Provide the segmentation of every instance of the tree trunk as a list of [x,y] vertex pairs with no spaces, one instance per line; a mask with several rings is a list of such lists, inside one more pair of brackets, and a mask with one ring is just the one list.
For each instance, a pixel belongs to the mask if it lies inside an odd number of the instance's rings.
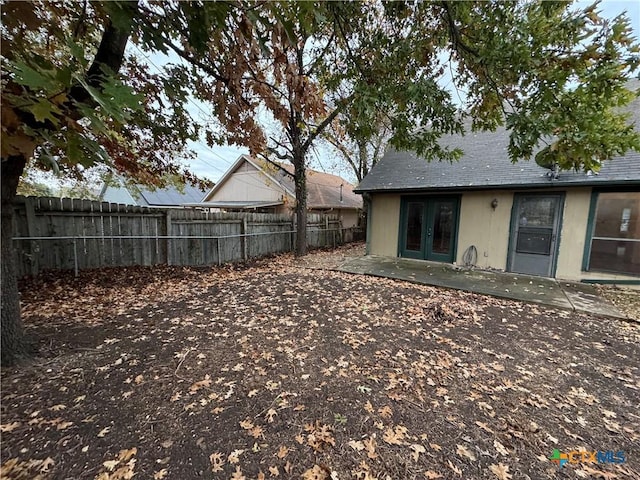
[[303,256],[307,254],[307,201],[306,172],[304,159],[304,155],[302,158],[294,158],[294,178],[295,184],[296,206],[295,212],[297,229],[295,251],[295,256]]
[[20,177],[26,164],[26,158],[22,156],[10,156],[2,161],[1,166],[1,256],[2,260],[1,273],[1,315],[0,332],[1,364],[4,366],[13,364],[26,354],[26,345],[20,311],[20,302],[17,281],[17,276],[13,243],[13,221],[14,201]]
[[363,178],[367,175],[368,171],[368,162],[367,141],[363,139],[358,139],[357,143],[358,153],[358,172],[356,173],[358,182],[361,182]]

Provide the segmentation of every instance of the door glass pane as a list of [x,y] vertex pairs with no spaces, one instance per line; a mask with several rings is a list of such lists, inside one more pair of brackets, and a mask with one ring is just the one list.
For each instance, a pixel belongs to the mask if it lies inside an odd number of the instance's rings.
[[421,251],[422,239],[424,204],[420,202],[410,202],[408,205],[406,241],[405,250]]
[[553,227],[558,202],[556,197],[525,197],[520,200],[518,220],[519,226],[532,227]]
[[443,202],[435,201],[434,206],[433,231],[433,237],[432,252],[435,253],[448,254],[451,248],[453,231],[453,206],[452,202]]
[[551,254],[552,234],[552,228],[534,228],[520,227],[517,237],[516,250],[517,253],[521,253],[542,254],[547,255]]

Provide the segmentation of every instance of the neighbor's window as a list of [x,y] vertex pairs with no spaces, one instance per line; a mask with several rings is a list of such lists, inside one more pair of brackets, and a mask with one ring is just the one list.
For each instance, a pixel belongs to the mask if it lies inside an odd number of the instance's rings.
[[591,244],[589,263],[589,270],[596,270],[606,272],[633,274],[640,275],[640,192],[621,192],[619,193],[602,193],[598,194]]

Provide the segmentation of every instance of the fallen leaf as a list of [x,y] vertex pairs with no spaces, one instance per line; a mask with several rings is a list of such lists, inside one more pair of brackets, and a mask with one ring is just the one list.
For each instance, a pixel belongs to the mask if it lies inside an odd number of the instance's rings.
[[436,472],[429,470],[424,473],[425,477],[429,480],[434,480],[442,478],[444,476]]
[[351,440],[346,444],[355,450],[357,451],[361,451],[365,449],[365,447],[362,441],[359,441]]
[[404,437],[407,431],[406,427],[402,426],[397,426],[392,429],[387,427],[383,435],[383,440],[387,443],[393,445],[400,445],[404,444]]
[[463,475],[462,474],[462,470],[451,462],[450,460],[447,460],[447,463],[449,467],[452,470],[459,476]]
[[379,409],[378,408],[378,412],[381,417],[385,419],[388,419],[392,417],[393,413],[392,409],[388,406],[385,406]]
[[116,466],[120,463],[119,460],[109,460],[111,461],[107,461],[103,462],[104,467],[108,469],[106,470],[112,471],[114,470]]
[[239,458],[242,453],[244,453],[245,450],[236,449],[228,455],[227,461],[232,464],[236,464],[239,463]]
[[0,432],[5,433],[11,432],[21,425],[21,423],[19,422],[12,422],[12,423],[0,425]]
[[326,470],[315,464],[311,469],[306,470],[302,475],[302,480],[328,480],[329,476]]
[[505,446],[498,441],[499,440],[494,440],[493,444],[497,452],[505,456],[507,456],[509,453]]
[[476,461],[476,457],[475,454],[464,446],[458,444],[457,446],[456,453],[460,456],[465,457],[472,461]]
[[413,451],[412,455],[413,459],[417,462],[419,458],[419,454],[422,453],[426,453],[426,451],[425,447],[419,444],[412,444],[409,448]]
[[373,459],[374,459],[378,458],[378,454],[376,452],[376,441],[374,438],[370,437],[369,439],[363,440],[363,444],[367,450],[367,454],[368,458]]
[[243,475],[241,470],[239,466],[237,466],[236,469],[231,478],[231,480],[246,480],[246,477]]
[[284,446],[280,446],[280,447],[277,453],[277,457],[281,459],[285,458],[289,452],[289,451],[288,447]]
[[63,430],[73,425],[73,422],[61,422],[56,425],[56,429],[59,430]]
[[366,411],[369,413],[374,413],[374,408],[370,401],[367,401],[364,407],[365,411]]
[[254,424],[248,419],[245,419],[239,423],[241,427],[242,428],[246,430],[250,430],[254,428]]
[[160,480],[164,479],[168,472],[167,468],[163,469],[154,473],[153,479],[156,480]]
[[274,418],[277,414],[277,412],[275,409],[271,408],[266,413],[268,423],[273,423],[274,419]]
[[508,473],[509,467],[500,463],[498,464],[492,464],[489,468],[494,475],[500,480],[510,480],[512,477],[512,475]]
[[225,462],[222,453],[218,452],[214,452],[209,457],[212,468],[212,472],[214,473],[218,472],[223,471],[223,466]]

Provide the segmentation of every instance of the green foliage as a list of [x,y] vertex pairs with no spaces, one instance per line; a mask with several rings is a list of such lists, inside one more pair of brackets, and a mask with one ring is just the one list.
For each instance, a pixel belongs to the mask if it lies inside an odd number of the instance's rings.
[[[378,11],[364,15],[353,15],[343,29],[348,37],[349,29],[367,33],[350,42],[346,53],[335,57],[335,64],[342,67],[351,61],[352,69],[343,69],[342,78],[330,70],[324,74],[331,78],[329,85],[336,89],[346,80],[354,94],[348,109],[339,118],[345,139],[371,141],[377,134],[380,116],[386,117],[394,130],[390,142],[395,148],[414,150],[428,159],[455,160],[462,152],[445,149],[438,140],[442,134],[460,133],[465,129],[493,129],[504,124],[510,132],[509,154],[513,161],[532,158],[535,154],[566,169],[577,168],[597,170],[602,161],[640,147],[640,137],[628,123],[623,107],[635,96],[625,86],[638,67],[640,50],[627,18],[620,16],[610,21],[602,18],[595,4],[579,11],[566,2],[507,2],[491,3],[470,1],[385,5],[385,21],[371,21],[382,14]],[[463,91],[465,99],[458,106],[445,88],[447,84]]]
[[[190,157],[185,151],[186,142],[197,137],[197,129],[184,107],[185,95],[172,95],[177,89],[164,91],[175,79],[150,75],[147,66],[126,55],[120,60],[121,70],[117,73],[103,63],[97,63],[97,51],[102,36],[108,28],[129,29],[133,19],[139,28],[149,29],[140,22],[141,12],[128,3],[70,3],[33,2],[3,10],[3,89],[2,96],[3,104],[2,161],[10,155],[34,156],[40,161],[32,164],[78,175],[84,168],[101,163],[145,183],[163,183],[162,176],[178,174],[190,180],[194,179],[180,163],[178,159]],[[117,57],[118,51],[102,51],[102,59]],[[188,89],[188,84],[183,84],[181,94]],[[6,10],[14,14],[10,19]],[[133,32],[135,40],[140,32]]]
[[[63,168],[104,162],[144,183],[162,183],[164,175],[186,174],[175,158],[184,154],[185,142],[204,136],[211,142],[247,145],[254,154],[270,152],[303,165],[312,144],[332,126],[344,141],[370,141],[384,124],[391,129],[390,144],[399,149],[413,149],[428,159],[455,161],[462,153],[440,144],[441,135],[505,125],[511,133],[509,154],[514,161],[535,157],[568,168],[597,169],[601,162],[630,149],[640,149],[640,137],[627,123],[623,108],[634,96],[624,86],[640,63],[640,50],[626,17],[603,20],[596,4],[580,10],[565,2],[444,2],[435,3],[321,2],[248,3],[226,2],[140,4],[136,9],[126,3],[58,4],[43,2],[7,7],[3,13],[3,104],[7,111],[2,130],[2,155],[34,154]],[[105,69],[88,76],[105,24],[124,29],[133,24],[130,41],[144,52],[164,52],[180,59],[156,74],[135,57],[125,57],[120,73]],[[200,126],[186,108],[190,95],[210,106],[211,120]],[[447,82],[466,92],[461,106],[446,87]],[[266,113],[277,122],[278,128],[260,121]],[[72,96],[79,87],[88,94],[80,102]]]

